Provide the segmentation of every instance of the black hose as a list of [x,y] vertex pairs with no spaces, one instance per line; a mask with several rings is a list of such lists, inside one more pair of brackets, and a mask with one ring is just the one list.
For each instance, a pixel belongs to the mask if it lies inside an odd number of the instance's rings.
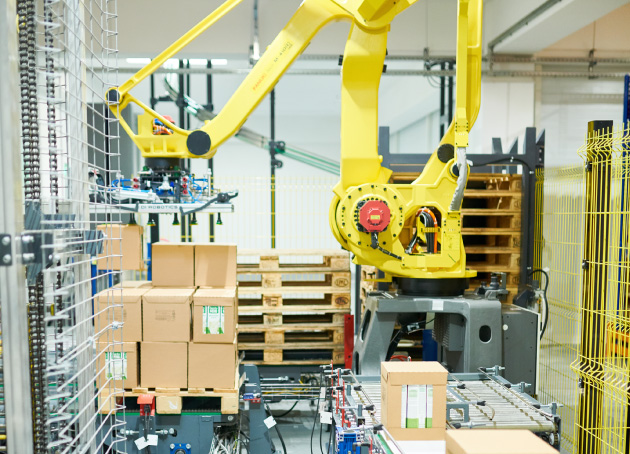
[[281,418],[287,415],[292,412],[294,408],[295,408],[299,401],[297,399],[290,409],[283,413],[279,415],[273,415],[274,418]]
[[[281,434],[278,427],[278,423],[276,423],[274,427],[275,427],[277,433],[281,443],[283,450],[283,454],[287,454],[287,451],[285,443]],[[266,410],[268,414],[268,415],[273,417],[273,416],[269,407],[266,403],[265,405]]]
[[537,269],[530,271],[529,277],[536,273],[542,273],[545,277],[545,286],[543,291],[545,303],[545,318],[543,324],[543,326],[541,330],[540,339],[542,339],[547,327],[550,315],[549,310],[549,304],[547,294],[549,283],[549,275],[545,270],[541,269]]

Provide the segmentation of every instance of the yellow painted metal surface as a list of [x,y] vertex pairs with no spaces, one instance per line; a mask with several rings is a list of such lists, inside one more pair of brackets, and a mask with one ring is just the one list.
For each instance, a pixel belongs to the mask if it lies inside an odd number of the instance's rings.
[[[334,189],[334,196],[330,210],[330,223],[333,234],[343,247],[354,254],[356,263],[373,265],[391,275],[420,278],[459,278],[475,276],[475,272],[467,269],[461,233],[460,212],[448,210],[458,180],[451,170],[456,161],[441,163],[434,153],[420,177],[410,185],[388,184],[391,171],[381,166],[382,159],[378,154],[378,90],[386,52],[387,38],[391,21],[418,0],[305,0],[285,27],[274,40],[223,109],[197,133],[180,129],[132,96],[130,90],[236,6],[241,0],[228,0],[118,89],[117,100],[109,106],[145,157],[211,158],[222,143],[236,133],[256,107],[274,86],[323,26],[333,21],[346,21],[352,24],[344,55],[342,68],[341,179]],[[457,28],[456,115],[441,142],[459,148],[468,147],[468,133],[477,116],[480,100],[482,0],[459,0]],[[405,249],[417,224],[416,213],[421,207],[428,207],[436,213],[439,224],[438,229],[439,251],[432,254],[422,252],[406,253]],[[391,221],[386,230],[377,234],[380,250],[373,247],[373,237],[358,228],[356,219],[362,202],[368,200],[382,200],[391,212]],[[133,132],[120,113],[130,103],[137,104],[145,113],[139,117],[138,133]],[[190,153],[188,140],[191,133],[210,139],[207,151]],[[172,135],[152,135],[152,122],[156,118],[173,131]]]

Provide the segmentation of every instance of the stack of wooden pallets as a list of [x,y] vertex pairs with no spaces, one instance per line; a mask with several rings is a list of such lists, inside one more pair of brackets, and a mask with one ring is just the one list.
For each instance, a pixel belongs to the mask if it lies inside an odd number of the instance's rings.
[[519,282],[521,243],[521,217],[522,179],[521,175],[498,174],[471,174],[467,186],[462,207],[462,233],[467,256],[467,266],[478,273],[477,277],[471,281],[471,288],[477,286],[482,282],[490,282],[490,272],[502,272],[507,274],[507,287],[510,292],[509,300],[515,295]]
[[339,364],[344,362],[344,317],[351,312],[351,279],[349,254],[341,250],[271,250],[239,250],[238,278],[239,282],[239,323],[238,346],[240,351],[245,353],[245,360],[256,364],[273,365],[320,364],[333,362]]

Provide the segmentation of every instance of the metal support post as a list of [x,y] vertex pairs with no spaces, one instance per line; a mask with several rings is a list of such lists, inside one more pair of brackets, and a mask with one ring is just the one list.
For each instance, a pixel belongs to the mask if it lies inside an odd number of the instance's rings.
[[[185,78],[183,73],[178,74],[178,97],[176,103],[178,108],[179,120],[179,126],[185,129],[187,128],[186,121],[186,114],[184,97],[185,91]],[[187,230],[188,220],[187,216],[182,215],[180,222],[180,237],[182,242],[189,242],[191,238],[187,237],[188,228]],[[179,68],[184,70],[185,66],[184,60],[179,59]],[[185,167],[187,160],[181,160],[182,167]]]
[[[585,217],[583,274],[582,321],[580,352],[580,370],[587,371],[590,376],[596,375],[601,366],[600,358],[604,355],[605,320],[602,311],[607,299],[607,270],[610,216],[611,146],[600,144],[603,135],[612,134],[613,121],[591,121],[588,127],[587,148]],[[580,379],[579,411],[578,415],[577,452],[598,454],[602,448],[598,429],[601,425],[602,393],[596,384]]]
[[271,213],[271,248],[276,248],[276,185],[275,174],[276,170],[275,147],[275,88],[270,93],[270,160],[270,177]]
[[[212,74],[210,73],[206,75],[207,98],[207,103],[205,107],[208,111],[213,112],[214,108],[213,103],[213,83]],[[210,192],[212,192],[214,188],[214,172],[213,157],[208,162],[208,168],[210,172],[210,175],[208,183]],[[214,214],[210,213],[209,216],[209,242],[215,242],[215,237]],[[207,69],[212,69],[212,63],[210,59],[208,59],[206,65]]]
[[0,167],[0,233],[9,235],[8,245],[13,264],[6,266],[0,266],[0,297],[2,328],[2,369],[4,385],[4,399],[7,446],[10,454],[33,454],[33,433],[28,340],[27,307],[24,268],[17,256],[17,240],[23,229],[22,221],[23,215],[22,203],[20,145],[20,130],[16,123],[16,119],[20,118],[17,56],[16,1],[0,0],[0,32],[3,36],[0,40],[0,66],[3,76],[3,82],[0,86],[0,150],[3,161]]

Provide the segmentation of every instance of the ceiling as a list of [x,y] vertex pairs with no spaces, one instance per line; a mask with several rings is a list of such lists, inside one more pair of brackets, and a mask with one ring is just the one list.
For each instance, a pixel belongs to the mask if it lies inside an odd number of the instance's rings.
[[[541,7],[552,6],[530,20],[495,48],[495,52],[530,54],[548,50],[559,53],[592,48],[592,37],[594,33],[599,48],[626,51],[629,43],[628,12],[629,0],[489,0],[484,1],[484,50],[488,43]],[[224,0],[187,0],[178,8],[173,8],[173,2],[165,0],[135,0],[118,2],[118,45],[121,56],[152,56],[159,53],[211,12],[222,4]],[[455,51],[457,0],[420,0],[393,21],[389,38],[388,49],[390,55],[421,55],[427,47],[433,55],[453,55]],[[180,58],[199,58],[247,55],[252,38],[253,10],[254,0],[243,0],[241,4],[183,50]],[[261,51],[270,43],[300,5],[302,0],[259,0],[259,31]],[[306,50],[306,54],[322,54],[335,55],[342,54],[350,25],[346,23],[333,23],[323,29]],[[594,20],[601,23],[592,30]],[[624,14],[617,14],[621,6]]]

